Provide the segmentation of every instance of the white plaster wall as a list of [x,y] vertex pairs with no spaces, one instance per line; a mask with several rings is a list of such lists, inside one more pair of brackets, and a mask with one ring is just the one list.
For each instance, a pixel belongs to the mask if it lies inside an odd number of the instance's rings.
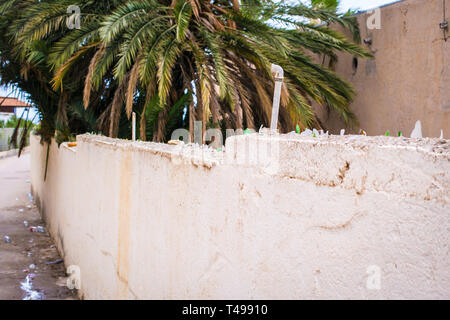
[[[197,148],[118,140],[88,135],[78,136],[78,147],[51,145],[47,181],[43,181],[46,149],[34,135],[31,139],[33,193],[67,264],[80,266],[82,279],[81,293],[85,299],[424,299],[450,299],[449,231],[450,227],[450,142],[446,140],[418,140],[383,137],[339,137],[307,138],[289,135],[271,138],[257,134],[229,138],[224,154]],[[375,265],[381,269],[379,290],[367,289],[368,268]],[[255,158],[269,143],[272,147],[268,166],[264,157],[254,163]]]

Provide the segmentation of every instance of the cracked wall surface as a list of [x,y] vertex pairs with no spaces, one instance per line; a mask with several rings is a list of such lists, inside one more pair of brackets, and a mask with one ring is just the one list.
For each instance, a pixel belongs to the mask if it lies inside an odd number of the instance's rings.
[[[371,299],[450,299],[449,223],[450,209],[450,144],[449,140],[351,136],[301,137],[295,134],[281,135],[251,134],[229,138],[224,152],[193,146],[134,142],[89,135],[77,136],[78,147],[51,144],[47,180],[43,182],[46,148],[35,135],[31,137],[32,188],[51,233],[56,239],[66,263],[80,266],[82,278],[80,293],[87,299]],[[379,270],[380,287],[374,289],[368,285],[373,270]]]

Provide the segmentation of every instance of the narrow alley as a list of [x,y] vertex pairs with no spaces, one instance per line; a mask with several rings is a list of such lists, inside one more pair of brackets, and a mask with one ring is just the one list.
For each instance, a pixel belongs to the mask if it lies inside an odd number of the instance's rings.
[[[65,267],[46,229],[30,192],[30,157],[28,152],[19,157],[15,156],[0,159],[0,300],[20,299],[29,300],[54,299],[76,299],[76,293],[69,290],[66,286]],[[31,228],[40,226],[45,228]]]

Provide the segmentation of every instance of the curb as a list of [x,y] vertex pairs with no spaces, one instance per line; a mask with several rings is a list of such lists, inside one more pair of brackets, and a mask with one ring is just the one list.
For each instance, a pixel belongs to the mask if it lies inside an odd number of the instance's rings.
[[[0,159],[4,159],[5,158],[14,156],[18,155],[18,153],[19,149],[15,149],[11,150],[0,152]],[[29,151],[29,147],[25,147],[21,154],[23,154]]]

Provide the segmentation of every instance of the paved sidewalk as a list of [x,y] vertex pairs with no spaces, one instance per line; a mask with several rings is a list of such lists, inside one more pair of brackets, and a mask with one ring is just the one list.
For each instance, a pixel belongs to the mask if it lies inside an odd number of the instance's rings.
[[[14,156],[0,159],[0,300],[21,299],[76,299],[76,293],[69,291],[65,285],[65,268],[56,249],[48,233],[30,232],[29,226],[45,226],[32,199],[30,192],[30,156],[27,152],[20,157]],[[5,242],[5,236],[10,237],[10,243]],[[25,226],[24,221],[28,221],[29,227]]]

